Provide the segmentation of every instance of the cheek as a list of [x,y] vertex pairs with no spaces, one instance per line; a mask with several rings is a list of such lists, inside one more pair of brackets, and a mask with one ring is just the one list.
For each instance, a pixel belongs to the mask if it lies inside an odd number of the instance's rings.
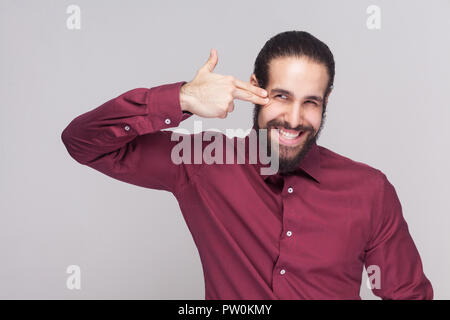
[[260,110],[258,119],[258,123],[260,127],[265,127],[268,121],[275,119],[280,116],[280,108],[277,108],[275,104],[271,104],[270,106],[264,107]]
[[316,132],[319,128],[321,123],[322,117],[322,110],[320,109],[316,109],[318,110],[312,110],[309,112],[305,114],[305,119],[315,130]]

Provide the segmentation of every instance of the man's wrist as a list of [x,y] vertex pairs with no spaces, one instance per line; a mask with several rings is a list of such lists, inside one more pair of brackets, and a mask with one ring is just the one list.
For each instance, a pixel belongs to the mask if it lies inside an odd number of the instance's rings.
[[187,113],[192,114],[191,110],[190,112],[190,107],[192,102],[192,98],[189,94],[187,85],[189,84],[187,83],[185,83],[181,86],[180,91],[180,98],[179,96],[181,111],[182,109],[183,113]]

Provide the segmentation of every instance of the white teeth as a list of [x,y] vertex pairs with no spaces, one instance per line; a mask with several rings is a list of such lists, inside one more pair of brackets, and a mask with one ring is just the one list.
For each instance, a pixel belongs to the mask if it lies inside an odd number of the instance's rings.
[[300,132],[294,133],[296,134],[289,133],[285,131],[282,129],[280,129],[279,132],[285,137],[289,139],[293,139],[297,137],[298,137],[298,136]]

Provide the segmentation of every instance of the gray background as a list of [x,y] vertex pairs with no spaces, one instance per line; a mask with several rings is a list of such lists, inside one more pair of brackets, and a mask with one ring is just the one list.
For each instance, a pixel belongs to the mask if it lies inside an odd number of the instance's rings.
[[[293,29],[308,31],[329,45],[336,59],[335,88],[330,98],[326,122],[319,144],[348,157],[383,170],[395,187],[402,203],[404,215],[422,258],[424,269],[434,288],[436,299],[450,299],[449,168],[449,112],[450,66],[449,62],[450,0],[416,1],[97,1],[10,1],[0,0],[1,41],[0,60],[1,133],[0,272],[0,298],[124,299],[204,299],[203,273],[198,253],[173,195],[167,192],[146,189],[117,181],[75,162],[66,151],[60,139],[61,132],[73,118],[130,89],[191,80],[197,70],[208,58],[210,48],[218,49],[219,59],[215,72],[249,80],[257,53],[268,39],[279,32]],[[235,111],[225,119],[204,119],[203,128],[251,128],[252,104],[237,100]],[[73,264],[81,267],[81,290],[66,289],[66,267]],[[366,8],[372,3],[381,7],[381,30],[368,30]],[[81,7],[81,30],[68,30],[66,9],[71,3]],[[360,292],[364,299],[376,299],[364,285]],[[194,116],[181,125],[192,131]]]

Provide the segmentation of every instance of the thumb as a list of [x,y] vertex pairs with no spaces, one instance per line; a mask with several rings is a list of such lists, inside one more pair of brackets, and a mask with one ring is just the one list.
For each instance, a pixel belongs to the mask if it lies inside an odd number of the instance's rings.
[[203,67],[202,69],[209,72],[213,72],[214,69],[217,64],[218,60],[218,57],[217,52],[215,49],[211,49],[210,51],[210,55],[207,61]]

